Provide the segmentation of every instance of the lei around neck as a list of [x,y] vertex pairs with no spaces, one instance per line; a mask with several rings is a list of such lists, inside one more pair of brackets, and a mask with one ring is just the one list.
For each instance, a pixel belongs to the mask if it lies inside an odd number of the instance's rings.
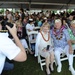
[[[64,27],[63,25],[57,33],[57,29],[55,28],[54,27],[52,31],[57,40],[61,40],[61,39],[63,35],[63,31]],[[57,36],[61,35],[60,36],[60,37]]]
[[46,40],[42,32],[40,31],[41,34],[43,39],[44,39],[44,41],[48,42],[50,39],[50,34],[48,32],[48,39]]

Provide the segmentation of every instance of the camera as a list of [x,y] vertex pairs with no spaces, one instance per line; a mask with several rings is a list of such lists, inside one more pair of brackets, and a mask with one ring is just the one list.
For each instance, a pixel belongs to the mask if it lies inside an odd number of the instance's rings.
[[[9,22],[7,22],[6,25],[8,25],[11,29],[13,26],[13,24]],[[8,37],[12,39],[13,38],[8,29],[8,32],[9,36]],[[6,29],[7,29],[7,28],[6,27]]]
[[9,22],[3,21],[1,22],[2,28],[2,30],[9,30],[6,28],[6,24],[7,25],[12,28],[13,26],[13,24]]
[[[7,25],[11,28],[13,27],[13,24],[9,22],[3,21],[1,22],[2,28],[2,30],[9,30],[6,28],[6,24]],[[12,38],[13,38],[9,31],[8,31],[9,36],[7,37]]]
[[13,24],[9,22],[7,22],[6,25],[8,25],[11,29],[13,26]]

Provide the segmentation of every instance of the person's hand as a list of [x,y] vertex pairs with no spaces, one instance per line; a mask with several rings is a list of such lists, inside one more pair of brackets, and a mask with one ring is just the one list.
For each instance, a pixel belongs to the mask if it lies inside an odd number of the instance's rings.
[[43,50],[45,53],[47,51],[45,47]]
[[45,49],[42,51],[46,52],[48,50]]
[[28,29],[29,32],[33,31],[29,29]]
[[14,24],[14,25],[11,29],[7,24],[6,27],[9,31],[13,37],[17,35],[17,31],[16,24]]
[[69,54],[73,54],[73,51],[71,46],[69,49]]
[[71,40],[72,43],[75,44],[75,40]]

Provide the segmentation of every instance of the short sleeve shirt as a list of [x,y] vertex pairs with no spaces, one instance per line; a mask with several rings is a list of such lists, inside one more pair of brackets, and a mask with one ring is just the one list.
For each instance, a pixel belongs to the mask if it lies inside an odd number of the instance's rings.
[[4,35],[5,34],[0,33],[0,74],[1,74],[4,66],[5,60],[6,57],[11,60],[15,58],[20,52],[21,51],[19,47],[17,47],[11,39]]
[[72,32],[70,28],[68,28],[68,30],[70,37],[71,40],[75,40],[75,37]]
[[[31,25],[28,23],[26,26],[26,30],[29,30],[27,29],[32,30],[34,29],[34,25],[35,24]],[[27,32],[28,34],[28,31]]]
[[[61,39],[60,40],[56,39],[55,35],[53,33],[51,29],[51,37],[53,38],[54,46],[55,47],[59,47],[64,48],[67,44],[68,46],[68,42],[66,41],[70,40],[70,37],[67,29],[63,29],[63,35]],[[58,37],[60,36],[59,34]]]

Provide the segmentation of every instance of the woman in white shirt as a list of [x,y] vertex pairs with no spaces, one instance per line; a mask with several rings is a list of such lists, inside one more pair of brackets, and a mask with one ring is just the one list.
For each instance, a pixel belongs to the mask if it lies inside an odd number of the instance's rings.
[[[45,23],[42,26],[39,33],[38,34],[36,39],[36,46],[35,46],[35,56],[38,56],[38,52],[40,55],[46,59],[46,72],[47,72],[47,75],[50,75],[49,64],[50,64],[50,67],[52,71],[55,69],[53,69],[53,61],[54,61],[53,43],[52,43],[52,40],[49,31],[50,30],[50,25],[48,23]],[[47,47],[50,46],[49,49],[47,50]],[[50,63],[51,63],[51,64]]]

